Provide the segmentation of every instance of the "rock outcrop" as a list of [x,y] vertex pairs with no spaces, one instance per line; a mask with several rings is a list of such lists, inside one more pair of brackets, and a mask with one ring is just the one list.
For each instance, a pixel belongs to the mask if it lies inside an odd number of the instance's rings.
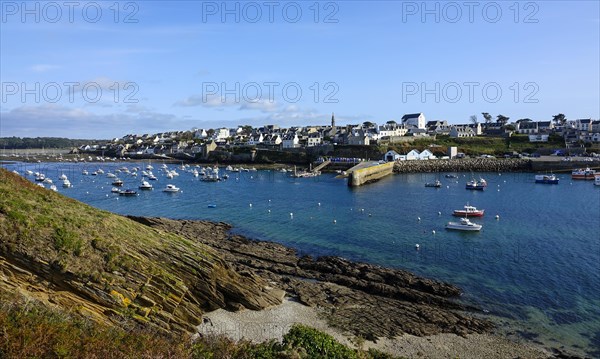
[[224,223],[156,218],[128,217],[154,228],[178,234],[186,238],[203,243],[213,248],[240,273],[253,273],[270,281],[272,285],[284,289],[302,303],[319,309],[332,325],[371,340],[384,336],[391,337],[404,333],[422,336],[445,332],[462,335],[487,332],[492,329],[492,323],[471,315],[465,311],[477,312],[477,308],[468,308],[453,298],[462,293],[456,286],[420,277],[406,271],[381,267],[364,263],[356,263],[337,257],[323,257],[315,259],[308,257],[299,257],[294,250],[272,242],[253,241],[242,236],[229,234],[231,227]]
[[19,291],[48,303],[84,313],[99,321],[108,323],[120,321],[123,317],[132,318],[140,322],[168,330],[194,331],[204,312],[220,308],[235,310],[243,308],[258,310],[280,303],[284,292],[271,286],[263,279],[250,272],[239,273],[213,250],[201,242],[149,227],[126,218],[96,209],[48,190],[43,189],[16,175],[0,168],[0,290]]

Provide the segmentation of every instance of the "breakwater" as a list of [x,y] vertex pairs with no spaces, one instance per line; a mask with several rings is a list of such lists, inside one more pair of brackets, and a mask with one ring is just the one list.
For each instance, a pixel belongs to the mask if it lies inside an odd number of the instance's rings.
[[348,181],[348,186],[353,187],[361,186],[361,185],[374,182],[386,176],[391,174],[395,166],[393,162],[389,162],[387,163],[371,165],[367,163],[361,164],[366,167],[359,167],[351,171]]
[[450,159],[428,160],[398,161],[394,163],[394,172],[399,173],[416,173],[439,172],[468,172],[472,171],[479,172],[511,172],[528,171],[532,170],[531,160],[527,159],[503,159],[481,158],[465,158],[463,159]]

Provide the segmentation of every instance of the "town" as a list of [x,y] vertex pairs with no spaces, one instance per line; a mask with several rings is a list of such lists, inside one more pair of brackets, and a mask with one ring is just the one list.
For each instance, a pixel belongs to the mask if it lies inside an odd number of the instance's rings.
[[[400,123],[389,121],[380,125],[369,121],[353,125],[337,125],[334,113],[328,125],[303,126],[286,128],[270,125],[254,128],[248,125],[231,128],[202,129],[196,128],[185,131],[175,131],[152,134],[129,134],[108,142],[81,146],[73,151],[79,153],[90,153],[132,158],[149,158],[160,156],[181,159],[229,162],[264,162],[265,158],[256,155],[268,153],[266,162],[306,162],[322,155],[344,154],[348,157],[380,157],[375,153],[360,148],[378,148],[381,156],[391,150],[392,157],[386,160],[434,159],[446,156],[463,156],[463,152],[449,153],[447,148],[458,143],[458,150],[471,155],[490,155],[501,156],[510,151],[510,146],[503,146],[511,140],[531,149],[535,149],[544,154],[571,154],[594,153],[600,145],[600,120],[585,119],[569,120],[562,114],[554,115],[552,120],[538,121],[523,119],[509,123],[509,117],[498,115],[495,120],[489,113],[481,113],[484,119],[481,123],[474,114],[467,124],[450,124],[446,121],[427,121],[423,112],[403,115]],[[469,143],[476,143],[478,139],[489,142],[494,140],[502,144],[502,148],[489,148],[489,153],[481,153],[469,147]],[[415,144],[431,143],[426,149],[417,150]],[[446,147],[433,144],[437,142],[450,144]],[[348,150],[338,153],[335,148]],[[540,153],[529,153],[534,156]]]

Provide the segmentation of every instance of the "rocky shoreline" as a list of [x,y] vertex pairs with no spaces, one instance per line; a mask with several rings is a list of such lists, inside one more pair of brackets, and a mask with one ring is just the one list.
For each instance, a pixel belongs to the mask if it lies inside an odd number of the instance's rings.
[[330,325],[372,341],[385,337],[391,338],[404,333],[421,336],[443,333],[451,333],[463,336],[473,333],[489,333],[495,326],[489,321],[476,316],[477,309],[468,307],[454,299],[462,293],[457,286],[419,277],[411,273],[364,263],[356,263],[337,257],[323,257],[315,259],[307,256],[299,257],[295,250],[275,243],[254,241],[238,235],[230,234],[231,226],[224,223],[156,218],[135,217],[129,216],[133,220],[157,229],[178,234],[189,239],[198,241],[211,247],[241,275],[255,274],[267,280],[274,286],[284,290],[303,304],[319,309]]
[[395,173],[422,173],[445,172],[520,172],[532,170],[532,163],[530,159],[518,159],[474,158],[464,158],[462,159],[445,159],[421,161],[398,161],[395,163],[394,170]]

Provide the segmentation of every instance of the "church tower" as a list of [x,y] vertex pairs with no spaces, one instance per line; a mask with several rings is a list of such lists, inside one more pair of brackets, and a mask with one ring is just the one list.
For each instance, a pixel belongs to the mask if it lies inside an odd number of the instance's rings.
[[331,124],[332,129],[335,129],[335,122],[334,113],[332,113]]

